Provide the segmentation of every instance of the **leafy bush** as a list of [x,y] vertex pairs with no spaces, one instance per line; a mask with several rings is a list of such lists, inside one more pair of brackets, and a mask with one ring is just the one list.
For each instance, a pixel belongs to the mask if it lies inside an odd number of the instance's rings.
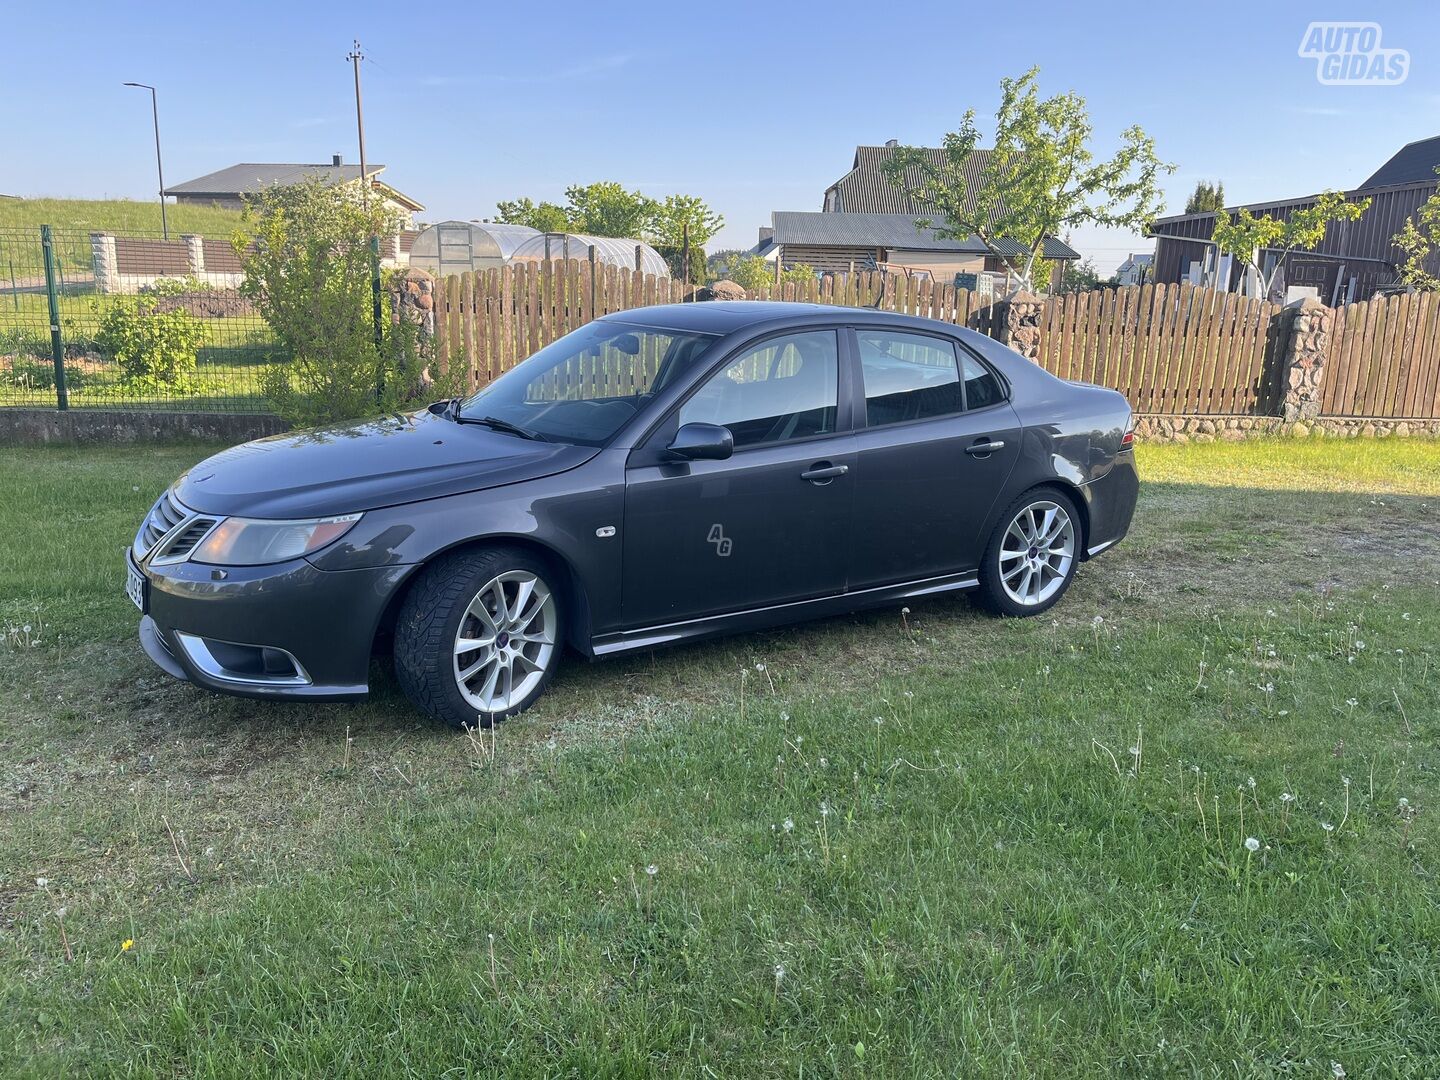
[[[684,245],[655,244],[655,250],[667,263],[672,278],[678,281],[685,281]],[[690,259],[689,284],[694,285],[704,284],[707,278],[706,257],[704,250],[696,245],[692,244],[689,251]]]
[[186,389],[194,376],[198,351],[205,343],[207,334],[204,322],[181,308],[167,308],[164,299],[184,294],[190,285],[183,280],[159,279],[145,292],[94,305],[101,316],[94,343],[102,355],[119,363],[125,384],[134,389],[152,391],[173,391]]
[[[727,278],[749,291],[754,291],[777,283],[774,264],[748,252],[737,252],[714,268],[721,278]],[[780,272],[779,282],[807,283],[815,278],[815,272],[811,266],[798,264]]]
[[246,273],[240,292],[253,301],[274,332],[290,361],[269,367],[261,382],[276,413],[297,425],[317,425],[389,411],[429,393],[421,378],[415,326],[385,318],[382,327],[383,339],[377,349],[372,310],[372,257],[370,237],[396,234],[403,224],[401,215],[378,200],[365,207],[354,185],[328,185],[314,181],[298,185],[268,189],[248,206],[233,244]]

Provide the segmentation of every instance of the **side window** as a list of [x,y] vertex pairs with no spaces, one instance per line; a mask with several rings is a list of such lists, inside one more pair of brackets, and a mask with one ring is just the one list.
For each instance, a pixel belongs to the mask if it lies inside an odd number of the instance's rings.
[[956,413],[964,409],[954,346],[945,340],[895,331],[860,329],[856,331],[865,389],[867,425],[871,427]]
[[745,446],[830,433],[835,430],[838,398],[838,351],[836,331],[826,330],[773,338],[739,356],[711,378],[679,409],[679,423],[704,422],[729,427],[737,448]]
[[972,356],[961,349],[963,374],[967,407],[971,410],[983,408],[1003,401],[1005,396],[997,376]]

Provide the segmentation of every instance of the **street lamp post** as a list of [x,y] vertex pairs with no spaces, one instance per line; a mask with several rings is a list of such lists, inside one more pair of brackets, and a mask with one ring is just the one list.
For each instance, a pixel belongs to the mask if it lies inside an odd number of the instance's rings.
[[154,127],[157,172],[159,183],[159,193],[162,216],[162,230],[164,238],[168,240],[168,222],[166,214],[165,193],[158,121],[158,107],[156,95],[156,88],[147,84],[126,81],[125,86],[145,89],[149,90],[152,98],[152,116]]

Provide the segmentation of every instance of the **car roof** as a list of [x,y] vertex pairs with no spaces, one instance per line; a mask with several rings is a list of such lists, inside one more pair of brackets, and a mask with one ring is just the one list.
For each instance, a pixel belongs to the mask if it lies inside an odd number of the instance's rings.
[[[933,327],[934,321],[878,309],[792,302],[743,301],[708,301],[651,306],[615,312],[603,317],[606,321],[724,335],[751,327],[790,322],[802,325],[818,321],[845,321],[859,317],[902,325]],[[940,324],[950,331],[957,328]]]

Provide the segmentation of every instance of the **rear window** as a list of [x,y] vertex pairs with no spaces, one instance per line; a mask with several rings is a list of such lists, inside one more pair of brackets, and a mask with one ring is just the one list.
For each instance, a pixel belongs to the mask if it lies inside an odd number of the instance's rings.
[[873,427],[958,413],[963,407],[955,349],[949,341],[924,335],[885,330],[860,329],[856,332],[865,390],[867,426]]
[[977,360],[962,350],[961,355],[967,409],[974,410],[996,404],[1004,400],[1004,393],[997,376]]

